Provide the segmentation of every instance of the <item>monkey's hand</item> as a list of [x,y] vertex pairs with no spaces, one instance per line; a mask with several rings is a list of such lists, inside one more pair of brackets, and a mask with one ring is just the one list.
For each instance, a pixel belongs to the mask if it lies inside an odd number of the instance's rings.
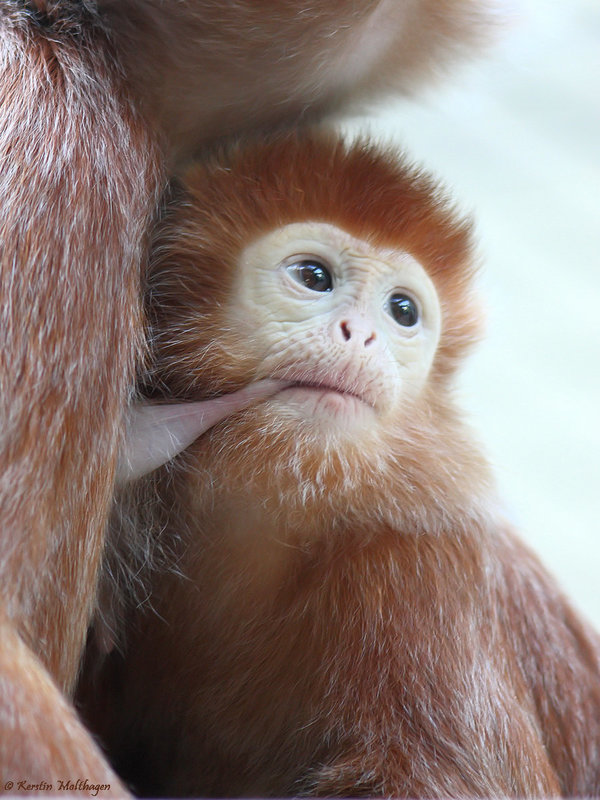
[[121,485],[143,476],[175,457],[210,428],[227,417],[279,391],[289,384],[275,380],[262,380],[233,393],[208,400],[189,403],[162,404],[138,403],[132,406],[129,411],[124,444],[121,450],[117,474],[117,483]]

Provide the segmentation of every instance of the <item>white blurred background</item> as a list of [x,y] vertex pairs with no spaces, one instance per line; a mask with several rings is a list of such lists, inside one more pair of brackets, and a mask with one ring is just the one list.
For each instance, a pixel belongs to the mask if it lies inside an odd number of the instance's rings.
[[[389,103],[369,120],[368,129],[377,138],[399,142],[416,158],[443,178],[464,209],[475,213],[483,265],[480,287],[488,312],[488,332],[466,369],[460,392],[495,468],[502,495],[525,538],[540,555],[578,607],[600,627],[600,0],[514,0],[509,21],[492,52],[419,100]],[[365,122],[359,118],[349,127],[365,129]]]

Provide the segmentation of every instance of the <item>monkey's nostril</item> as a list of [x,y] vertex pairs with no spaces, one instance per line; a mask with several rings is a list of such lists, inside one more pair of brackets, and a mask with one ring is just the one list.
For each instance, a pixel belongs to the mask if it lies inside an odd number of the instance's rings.
[[[376,333],[373,331],[368,334],[367,335],[360,325],[357,330],[356,327],[354,333],[358,333],[358,340],[364,339],[364,346],[367,347],[375,341],[376,337]],[[340,328],[345,341],[349,341],[353,335],[349,322],[345,320],[340,323]]]

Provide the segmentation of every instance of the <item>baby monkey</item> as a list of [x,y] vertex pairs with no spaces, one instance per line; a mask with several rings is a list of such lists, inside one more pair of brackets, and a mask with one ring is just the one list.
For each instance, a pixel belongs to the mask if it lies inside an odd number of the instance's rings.
[[127,608],[120,651],[112,651],[95,677],[92,647],[80,694],[89,723],[103,737],[117,770],[143,794],[213,796],[542,797],[600,795],[600,649],[598,637],[578,618],[541,565],[511,531],[499,508],[488,466],[452,397],[455,373],[479,332],[479,311],[472,294],[474,251],[471,229],[434,179],[402,157],[362,142],[348,144],[322,130],[238,146],[189,169],[157,234],[147,296],[153,358],[143,389],[152,400],[187,401],[220,396],[269,378],[274,393],[213,427],[170,464],[129,486],[116,512],[113,535],[145,552],[154,540],[170,555],[176,568],[147,574],[148,603]]

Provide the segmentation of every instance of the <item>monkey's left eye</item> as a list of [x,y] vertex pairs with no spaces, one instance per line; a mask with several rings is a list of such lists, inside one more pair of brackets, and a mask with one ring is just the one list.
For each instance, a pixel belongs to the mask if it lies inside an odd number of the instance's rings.
[[407,295],[399,293],[395,293],[390,297],[389,304],[389,310],[391,315],[397,323],[404,327],[412,327],[416,325],[419,319],[419,313],[416,303]]
[[330,292],[333,288],[333,281],[331,273],[323,264],[316,260],[307,260],[309,259],[296,262],[286,267],[288,273],[292,279],[313,291],[322,292]]

